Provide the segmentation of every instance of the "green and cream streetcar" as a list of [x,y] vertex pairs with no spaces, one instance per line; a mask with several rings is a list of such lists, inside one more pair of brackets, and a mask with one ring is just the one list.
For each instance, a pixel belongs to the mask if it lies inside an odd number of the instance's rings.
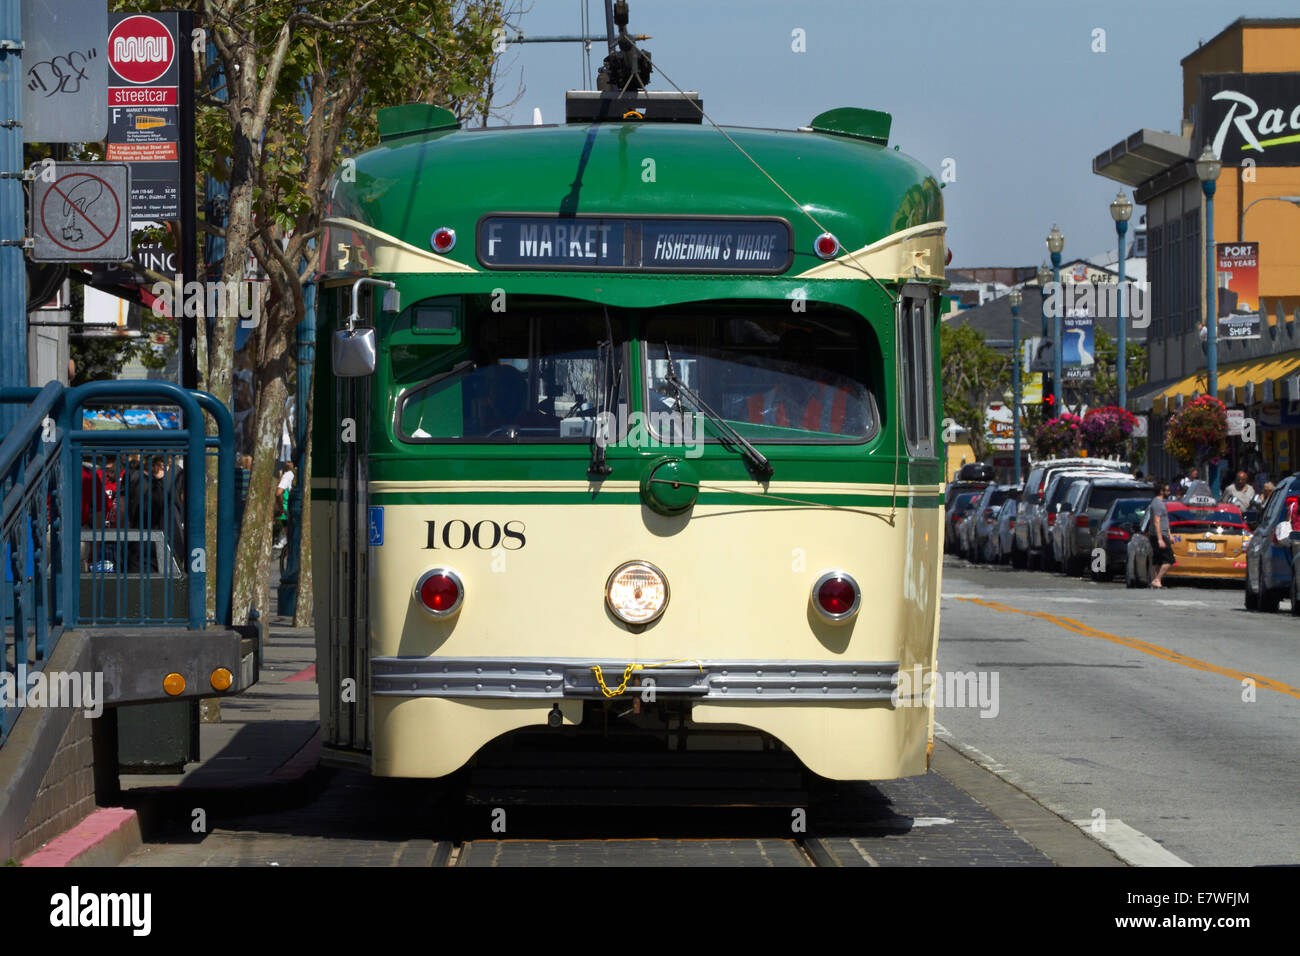
[[466,765],[490,740],[533,726],[561,736],[623,732],[691,750],[779,740],[815,773],[834,779],[884,779],[926,771],[934,720],[923,689],[899,677],[935,668],[942,544],[936,315],[946,255],[940,186],[920,164],[887,146],[890,116],[865,109],[831,109],[796,131],[711,127],[694,93],[570,93],[565,125],[466,130],[439,107],[403,106],[380,113],[381,145],[355,159],[355,175],[334,186],[319,293],[323,342],[315,395],[311,497],[321,711],[326,759],[392,777],[441,777]]

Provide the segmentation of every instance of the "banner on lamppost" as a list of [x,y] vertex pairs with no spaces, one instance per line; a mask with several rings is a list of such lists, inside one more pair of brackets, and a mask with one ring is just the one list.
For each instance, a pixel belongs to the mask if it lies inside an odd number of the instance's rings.
[[1070,309],[1063,319],[1062,348],[1061,356],[1063,382],[1084,382],[1092,380],[1095,367],[1094,336],[1094,319],[1083,310]]
[[1043,373],[1032,373],[1022,378],[1021,385],[1021,405],[1041,405],[1043,397]]
[[1219,339],[1242,340],[1259,339],[1262,322],[1260,313],[1259,284],[1259,244],[1255,242],[1216,243],[1216,309],[1219,325]]

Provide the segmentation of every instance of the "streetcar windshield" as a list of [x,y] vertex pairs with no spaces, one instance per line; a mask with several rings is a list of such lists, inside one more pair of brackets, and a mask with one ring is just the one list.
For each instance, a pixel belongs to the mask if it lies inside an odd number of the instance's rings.
[[810,307],[806,313],[793,312],[787,304],[757,303],[742,309],[713,310],[708,306],[685,306],[660,310],[644,322],[639,337],[645,340],[647,409],[653,411],[675,410],[674,390],[669,382],[665,345],[670,348],[679,378],[746,439],[767,442],[804,442],[861,441],[877,432],[878,416],[872,390],[865,322],[842,310]]
[[[579,309],[531,309],[521,305],[502,313],[483,312],[466,324],[467,347],[447,354],[452,365],[407,388],[397,400],[398,435],[407,442],[427,442],[460,439],[494,441],[589,441],[594,429],[599,382],[597,343],[608,337],[604,312],[598,306]],[[625,324],[615,316],[611,320],[616,342],[625,342]]]

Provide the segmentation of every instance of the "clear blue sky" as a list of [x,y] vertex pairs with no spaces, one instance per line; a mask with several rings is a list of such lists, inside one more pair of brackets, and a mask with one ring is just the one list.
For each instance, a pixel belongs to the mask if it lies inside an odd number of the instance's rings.
[[[955,159],[957,180],[944,188],[953,266],[1036,264],[1046,256],[1044,238],[1055,221],[1066,235],[1065,259],[1096,254],[1115,245],[1114,227],[1106,208],[1119,185],[1091,173],[1091,158],[1143,126],[1177,132],[1181,113],[1181,59],[1238,17],[1297,16],[1296,0],[1252,0],[1243,6],[1211,0],[940,0],[887,3],[844,0],[631,0],[631,32],[653,35],[644,47],[680,87],[700,91],[709,114],[720,124],[795,128],[825,109],[850,105],[885,110],[893,115],[891,141],[938,173],[945,158]],[[545,122],[563,122],[563,90],[584,86],[578,44],[525,44],[510,47],[505,100],[523,83],[524,91],[510,121],[530,123],[534,106],[541,108]],[[520,22],[525,34],[579,34],[581,5],[588,3],[594,33],[604,33],[603,0],[535,0]],[[1092,53],[1093,29],[1105,29],[1106,53]],[[807,52],[792,52],[792,30],[805,30]],[[593,71],[605,53],[592,46]],[[672,89],[657,74],[651,88]]]

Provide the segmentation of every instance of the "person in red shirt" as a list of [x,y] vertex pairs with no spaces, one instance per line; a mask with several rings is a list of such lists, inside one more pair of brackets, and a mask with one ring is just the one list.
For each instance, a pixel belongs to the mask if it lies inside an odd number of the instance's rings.
[[813,334],[798,328],[784,333],[778,346],[778,358],[789,367],[776,386],[746,399],[746,417],[751,423],[843,435],[850,406],[849,389],[822,381]]

